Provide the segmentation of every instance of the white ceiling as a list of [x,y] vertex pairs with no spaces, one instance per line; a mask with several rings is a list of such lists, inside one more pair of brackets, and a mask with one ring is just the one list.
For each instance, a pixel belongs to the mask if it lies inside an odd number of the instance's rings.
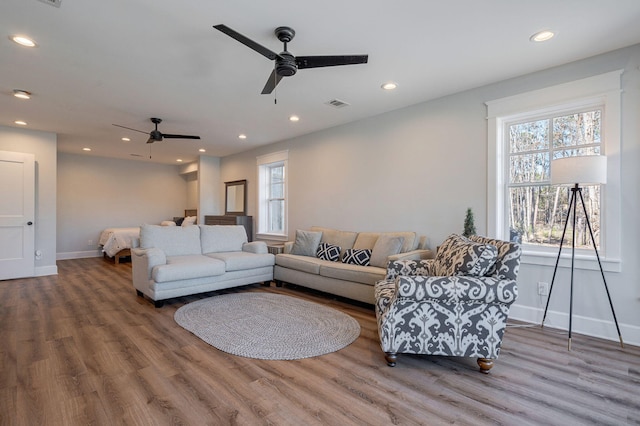
[[[175,164],[177,158],[193,162],[205,147],[206,155],[223,156],[324,129],[475,87],[559,65],[640,42],[640,0],[455,0],[405,0],[394,2],[375,0],[327,0],[313,3],[296,0],[251,1],[193,0],[63,0],[60,9],[44,3],[48,0],[0,0],[0,125],[16,127],[14,120],[23,119],[31,129],[58,133],[58,151]],[[272,32],[277,26],[292,26],[297,34],[287,49],[295,55],[369,54],[369,64],[300,70],[295,76],[283,79],[277,87],[277,105],[273,96],[260,94],[274,63],[211,27],[223,23],[277,53],[283,48]],[[201,141],[173,139],[146,145],[147,135],[114,127],[113,123],[146,131],[154,129],[149,117],[162,117],[160,132],[201,135]],[[21,47],[8,39],[11,34],[27,34],[39,44],[34,50]],[[530,43],[531,34],[548,27],[558,33],[549,43]],[[32,99],[25,101],[12,97],[13,88],[33,92]],[[380,89],[381,84],[393,79],[400,87],[391,93]],[[351,104],[338,110],[325,104],[335,98]],[[287,121],[291,113],[301,116],[297,124]],[[249,136],[246,140],[237,139],[240,132]],[[132,137],[130,142],[120,141],[123,136]],[[82,151],[83,146],[93,149],[89,154]]]

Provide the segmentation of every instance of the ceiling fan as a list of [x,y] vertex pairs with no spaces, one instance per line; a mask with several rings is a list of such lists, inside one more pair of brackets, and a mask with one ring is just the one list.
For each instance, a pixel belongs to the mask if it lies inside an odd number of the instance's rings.
[[275,66],[264,87],[261,94],[270,94],[283,77],[287,77],[295,75],[298,69],[313,68],[367,63],[369,55],[310,56],[300,56],[296,57],[287,51],[287,43],[291,41],[295,35],[295,31],[289,27],[277,27],[274,32],[276,36],[284,45],[283,51],[279,54],[274,52],[230,28],[222,24],[213,27],[271,60],[275,60]]
[[165,138],[180,139],[200,139],[200,136],[171,134],[161,133],[158,129],[158,124],[162,122],[162,119],[158,118],[150,118],[151,122],[155,124],[155,129],[150,132],[143,131],[131,128],[116,124],[112,124],[115,126],[142,133],[149,134],[149,138],[146,143],[152,143],[157,141],[161,141]]

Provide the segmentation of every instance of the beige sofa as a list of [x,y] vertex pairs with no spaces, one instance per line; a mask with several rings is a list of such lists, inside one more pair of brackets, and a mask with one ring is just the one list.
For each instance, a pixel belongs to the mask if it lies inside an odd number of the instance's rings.
[[[320,227],[313,227],[308,231],[297,231],[296,240],[285,243],[283,253],[276,255],[274,277],[277,285],[289,283],[314,289],[370,304],[375,304],[374,284],[386,276],[388,262],[392,260],[417,260],[434,258],[434,253],[426,247],[427,239],[419,236],[414,232],[363,232],[345,231]],[[305,238],[299,238],[303,233],[312,234],[317,238],[317,232],[321,234],[318,247],[337,246],[340,250],[340,259],[332,261],[318,258],[317,249],[314,254],[313,244],[301,253],[299,249]],[[366,266],[344,262],[345,255],[352,255],[355,251],[369,250],[371,255],[370,264]]]
[[165,299],[256,283],[270,283],[273,278],[274,255],[269,253],[265,242],[247,242],[247,235],[244,227],[237,225],[200,225],[167,227],[152,225],[142,225],[140,232],[140,247],[132,249],[132,266],[133,284],[139,296],[146,296],[153,300],[156,307],[160,307]]

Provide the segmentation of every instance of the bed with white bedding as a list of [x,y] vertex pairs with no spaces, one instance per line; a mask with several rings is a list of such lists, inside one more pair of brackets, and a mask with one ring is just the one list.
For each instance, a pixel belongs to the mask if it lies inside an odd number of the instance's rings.
[[[139,242],[140,227],[128,227],[123,228],[108,228],[102,231],[98,244],[102,247],[103,256],[112,258],[117,265],[121,257],[130,256],[130,249],[138,246]],[[185,211],[185,218],[175,218],[174,221],[165,221],[160,224],[164,226],[176,226],[176,219],[183,219],[179,222],[185,225],[196,224],[197,210],[193,209],[189,209]]]
[[101,234],[99,241],[101,247],[104,255],[114,259],[115,263],[118,264],[120,257],[126,256],[130,256],[130,249],[137,246],[140,232],[140,227],[132,227],[128,228],[106,228]]

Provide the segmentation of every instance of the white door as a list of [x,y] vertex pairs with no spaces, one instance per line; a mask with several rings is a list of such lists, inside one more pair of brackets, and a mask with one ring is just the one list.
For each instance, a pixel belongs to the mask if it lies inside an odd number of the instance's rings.
[[34,154],[0,151],[0,280],[24,277],[31,277],[35,275],[35,258],[34,254],[35,230],[34,220],[35,212],[35,161]]

